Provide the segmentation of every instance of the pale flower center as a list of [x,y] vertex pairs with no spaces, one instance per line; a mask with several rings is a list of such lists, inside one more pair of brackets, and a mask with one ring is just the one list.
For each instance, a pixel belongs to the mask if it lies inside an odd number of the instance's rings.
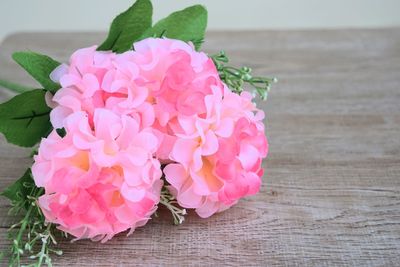
[[90,167],[89,155],[88,152],[80,151],[75,156],[70,159],[72,165],[85,171],[88,171]]
[[208,157],[203,157],[203,164],[202,168],[198,173],[198,175],[204,178],[204,180],[208,186],[211,191],[218,191],[223,185],[223,184],[218,177],[216,177],[213,173],[213,164],[206,158]]

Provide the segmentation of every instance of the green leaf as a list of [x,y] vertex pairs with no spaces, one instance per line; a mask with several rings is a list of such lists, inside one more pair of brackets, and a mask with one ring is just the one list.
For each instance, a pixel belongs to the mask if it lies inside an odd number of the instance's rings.
[[32,91],[26,92],[16,96],[10,100],[0,105],[0,132],[4,134],[8,142],[25,147],[30,147],[34,145],[50,132],[51,126],[49,119],[50,108],[45,104],[45,90],[34,90]]
[[107,39],[96,49],[102,51],[107,50],[111,50],[115,52],[120,53],[127,51],[132,48],[132,44],[152,25],[152,6],[151,1],[147,0],[137,0],[130,8],[116,17],[113,21],[111,25]]
[[1,191],[1,195],[7,198],[12,202],[18,202],[26,199],[32,189],[35,185],[32,177],[30,169],[28,169],[24,174],[24,175],[11,185],[6,188],[2,193]]
[[11,57],[22,67],[34,78],[47,90],[53,92],[57,91],[60,87],[60,85],[54,82],[50,78],[50,74],[54,69],[60,65],[60,63],[45,55],[40,54],[32,52],[15,52]]
[[198,51],[204,38],[205,32],[207,25],[207,11],[204,6],[199,5],[195,5],[179,11],[173,13],[156,23],[153,27],[149,29],[142,35],[141,40],[150,37],[158,37],[163,36],[174,39],[178,39],[187,42],[192,41]]
[[13,92],[17,93],[21,93],[33,90],[35,88],[33,88],[26,86],[14,83],[9,81],[3,80],[0,79],[0,86],[5,88]]

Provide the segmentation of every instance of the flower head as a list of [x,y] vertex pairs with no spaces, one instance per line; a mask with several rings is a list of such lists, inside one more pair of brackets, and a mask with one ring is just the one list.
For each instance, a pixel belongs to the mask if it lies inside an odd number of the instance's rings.
[[193,47],[182,41],[163,38],[149,38],[134,44],[134,51],[130,51],[120,54],[109,52],[96,51],[96,46],[78,50],[71,57],[68,65],[64,64],[55,69],[51,75],[53,80],[60,83],[62,87],[52,98],[52,104],[51,120],[54,127],[59,128],[63,127],[63,120],[70,114],[77,111],[84,111],[88,114],[91,122],[95,108],[106,108],[118,114],[140,114],[145,126],[150,126],[154,121],[154,115],[163,127],[178,114],[192,115],[204,111],[204,96],[212,91],[210,85],[220,85],[220,80],[212,60],[204,53],[195,51]]
[[94,131],[90,126],[87,115],[83,112],[75,112],[66,118],[65,122],[66,136],[60,137],[55,130],[46,138],[42,140],[39,150],[32,168],[32,173],[37,187],[45,187],[45,194],[39,198],[39,204],[47,220],[58,225],[60,229],[73,235],[78,238],[87,238],[107,240],[116,234],[129,229],[133,230],[137,227],[145,224],[155,210],[159,199],[162,183],[160,179],[161,175],[160,163],[152,157],[158,146],[158,140],[150,129],[139,129],[139,122],[132,117],[124,115],[119,117],[107,109],[95,109],[93,119]]
[[190,117],[183,117],[178,119],[183,132],[177,134],[178,138],[173,147],[170,157],[175,163],[168,164],[164,170],[167,180],[170,184],[170,190],[175,194],[180,205],[186,208],[195,208],[197,213],[202,217],[207,217],[217,212],[224,210],[237,202],[240,198],[257,193],[260,187],[262,173],[261,164],[262,158],[266,157],[268,145],[265,136],[262,121],[264,115],[262,111],[256,109],[249,96],[245,93],[239,96],[225,88],[223,97],[217,89],[210,95],[206,96],[207,113],[205,117],[194,116]]

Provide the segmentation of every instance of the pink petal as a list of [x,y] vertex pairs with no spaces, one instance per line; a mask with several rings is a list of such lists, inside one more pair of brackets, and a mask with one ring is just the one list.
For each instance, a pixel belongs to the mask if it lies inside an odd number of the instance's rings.
[[115,77],[115,72],[117,72],[113,69],[109,70],[108,70],[104,76],[103,79],[101,86],[104,91],[108,92],[112,92],[112,89],[111,89],[113,81],[114,81]]
[[201,169],[203,165],[202,153],[202,149],[200,148],[198,148],[194,151],[193,156],[193,163],[191,169],[195,171],[197,171]]
[[132,222],[136,219],[136,215],[135,214],[127,205],[122,205],[115,210],[115,215],[119,222],[127,224],[132,224]]
[[69,201],[69,208],[70,208],[72,212],[80,214],[84,213],[88,210],[92,203],[92,200],[89,194],[84,190],[80,190],[78,194]]
[[136,120],[128,116],[122,116],[122,129],[120,134],[117,140],[118,143],[121,148],[126,148],[131,144],[132,140],[132,135],[138,134],[137,133],[139,129],[139,126]]
[[92,202],[92,203],[89,207],[88,211],[82,214],[81,214],[80,218],[81,218],[83,223],[93,224],[102,220],[105,216],[105,212],[100,208],[96,202]]
[[145,189],[139,189],[134,187],[130,187],[125,183],[124,183],[121,188],[121,193],[124,198],[130,201],[134,202],[138,202],[143,199],[146,193]]
[[218,205],[217,203],[210,200],[208,200],[204,202],[204,203],[200,208],[199,206],[196,210],[196,213],[202,218],[207,218],[209,217],[218,211]]
[[61,86],[64,87],[70,87],[76,85],[80,82],[80,77],[76,76],[78,75],[70,74],[66,74],[62,76],[61,75],[60,82]]
[[218,128],[215,132],[218,136],[227,138],[228,137],[232,135],[234,127],[234,123],[233,119],[227,118],[221,120]]
[[178,119],[180,125],[184,131],[187,135],[191,135],[196,132],[195,122],[195,118],[193,117],[183,116],[179,116]]
[[179,193],[177,197],[179,204],[185,208],[195,208],[199,207],[202,203],[203,201],[203,197],[195,193],[192,186],[189,186],[187,189]]
[[119,116],[108,110],[104,109],[96,109],[95,113],[94,114],[94,122],[96,133],[96,137],[100,138],[106,141],[110,140],[114,140],[117,135],[120,131],[122,126],[121,125],[121,120]]
[[247,173],[247,176],[246,174],[245,178],[249,185],[249,188],[248,195],[253,195],[259,192],[261,184],[261,180],[259,176],[257,174],[253,173],[249,172],[251,173]]
[[88,73],[83,76],[82,83],[84,88],[83,92],[83,96],[85,97],[89,97],[93,96],[96,91],[99,90],[99,83],[97,78],[94,74]]
[[150,127],[154,123],[155,117],[155,112],[153,106],[146,102],[145,102],[137,108],[138,112],[140,112],[141,116],[141,124],[143,128]]
[[132,166],[130,167],[125,167],[123,168],[124,174],[124,179],[127,185],[131,187],[133,187],[141,185],[143,183],[142,178],[140,171],[140,168],[134,167],[136,166]]
[[158,141],[160,144],[156,153],[156,157],[160,160],[169,160],[169,155],[170,155],[174,145],[176,141],[176,137],[175,136],[167,135],[168,134],[163,135],[162,133],[158,132],[157,133]]
[[254,146],[246,144],[242,144],[240,149],[240,153],[238,157],[244,169],[248,170],[252,168],[257,162],[260,156],[259,157],[259,152]]
[[54,82],[59,83],[62,76],[66,74],[68,71],[69,66],[65,64],[61,64],[53,70],[50,74],[50,79]]
[[155,152],[158,146],[158,140],[156,136],[153,133],[149,132],[142,131],[141,133],[137,134],[134,140],[131,140],[132,143],[131,144],[149,151],[150,152]]
[[50,112],[50,120],[52,124],[55,129],[64,127],[64,120],[68,115],[72,113],[72,111],[71,109],[60,106],[59,106],[55,108]]
[[188,174],[185,169],[181,164],[168,164],[164,169],[163,171],[168,182],[175,188],[179,191],[188,178]]
[[171,159],[181,163],[188,163],[192,161],[194,151],[198,146],[199,145],[197,141],[190,139],[177,139],[170,155]]
[[217,152],[218,148],[218,140],[216,136],[213,131],[207,131],[207,133],[205,135],[205,142],[202,146],[202,155],[208,156],[206,155],[211,155]]

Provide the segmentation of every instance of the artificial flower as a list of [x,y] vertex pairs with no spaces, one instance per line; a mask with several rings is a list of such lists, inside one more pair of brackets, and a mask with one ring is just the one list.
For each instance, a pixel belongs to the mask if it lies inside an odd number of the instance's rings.
[[35,162],[32,167],[32,173],[36,186],[45,188],[45,193],[39,199],[39,205],[48,221],[59,225],[59,229],[71,234],[79,239],[84,238],[99,239],[106,241],[116,234],[129,229],[133,230],[137,227],[145,224],[156,209],[159,199],[162,184],[160,164],[153,156],[158,146],[158,140],[149,128],[140,130],[138,121],[133,117],[124,115],[119,117],[107,109],[95,109],[93,119],[94,131],[89,123],[87,114],[81,111],[73,113],[66,118],[64,124],[66,135],[62,138],[55,129],[47,138],[42,139],[38,154],[34,158]]
[[257,109],[251,101],[251,97],[246,93],[239,95],[232,93],[229,89],[225,88],[223,96],[217,87],[212,94],[205,97],[207,111],[205,116],[179,116],[178,120],[182,131],[177,133],[177,138],[170,154],[170,159],[175,162],[167,165],[164,170],[166,179],[170,184],[169,188],[176,197],[181,206],[187,208],[194,208],[200,217],[208,217],[217,212],[222,211],[236,203],[240,198],[257,193],[260,187],[263,171],[261,167],[262,159],[266,157],[268,149],[268,145],[262,122],[264,115],[262,111]]

